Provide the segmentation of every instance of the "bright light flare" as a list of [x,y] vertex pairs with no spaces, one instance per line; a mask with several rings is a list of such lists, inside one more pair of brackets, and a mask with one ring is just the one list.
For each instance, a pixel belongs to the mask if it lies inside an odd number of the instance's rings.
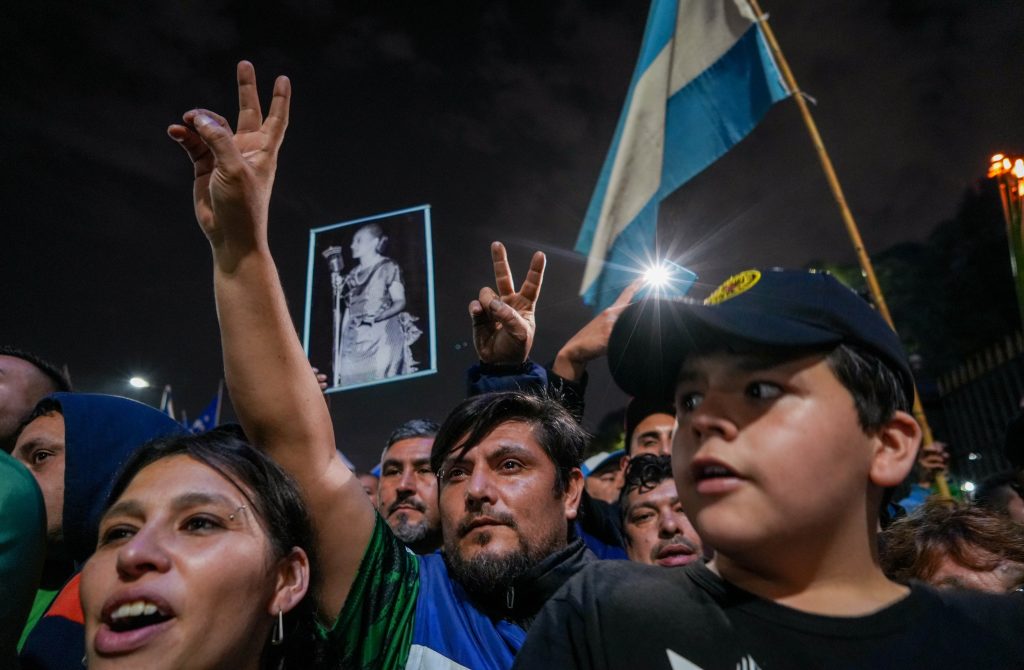
[[672,275],[669,269],[662,264],[649,266],[643,276],[646,283],[655,288],[661,288],[667,286],[672,279]]
[[961,485],[961,489],[965,492],[969,493],[975,491],[976,485],[970,481],[966,481]]
[[147,388],[151,386],[150,382],[144,378],[137,376],[133,376],[127,381],[132,387],[140,389]]
[[1012,170],[1012,174],[1019,179],[1024,179],[1024,159],[1018,159],[1014,162]]

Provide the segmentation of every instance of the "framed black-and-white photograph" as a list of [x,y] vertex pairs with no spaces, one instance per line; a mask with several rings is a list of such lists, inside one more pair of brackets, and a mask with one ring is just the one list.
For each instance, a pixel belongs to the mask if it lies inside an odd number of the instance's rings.
[[304,347],[312,365],[328,376],[328,393],[436,373],[436,350],[430,208],[425,205],[311,229],[310,236],[305,313]]

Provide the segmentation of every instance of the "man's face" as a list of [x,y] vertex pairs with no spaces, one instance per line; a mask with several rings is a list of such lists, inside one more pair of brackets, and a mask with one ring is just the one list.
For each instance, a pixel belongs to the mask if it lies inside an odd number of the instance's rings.
[[682,566],[701,559],[703,547],[700,538],[683,511],[675,483],[671,478],[665,478],[656,487],[649,489],[637,488],[630,491],[627,496],[623,529],[627,540],[627,552],[629,559],[637,562],[668,567]]
[[435,545],[440,528],[440,519],[438,510],[437,479],[430,466],[430,454],[434,439],[430,437],[414,437],[396,441],[386,452],[382,462],[378,493],[379,499],[378,508],[397,537],[407,544],[412,545],[426,540]]
[[733,354],[716,354],[690,358],[682,367],[676,389],[678,426],[671,463],[684,507],[703,540],[716,548],[720,555],[756,561],[775,550],[779,555],[792,551],[795,542],[824,541],[858,532],[864,522],[875,439],[861,430],[851,394],[838,381],[822,355],[812,355],[781,363]]
[[32,411],[38,401],[55,390],[53,383],[33,365],[25,360],[13,356],[0,355],[0,448],[10,452],[14,445],[18,429],[23,421]]
[[676,417],[663,413],[655,413],[646,417],[638,424],[632,436],[629,451],[630,458],[643,454],[664,455],[672,455],[672,439],[676,424]]
[[65,451],[65,426],[63,416],[58,411],[36,418],[23,429],[18,438],[12,455],[27,466],[36,479],[43,494],[47,518],[47,530],[50,546],[54,547],[60,544],[63,536],[62,529],[62,520],[64,497]]
[[592,498],[613,504],[618,500],[623,481],[623,473],[618,462],[589,475],[585,481],[586,490]]
[[991,563],[991,569],[979,570],[962,565],[949,556],[944,556],[934,574],[927,581],[938,588],[965,589],[1004,594],[1024,586],[1024,564],[1000,559],[979,548],[975,548],[972,558],[979,559],[978,564]]
[[464,453],[459,445],[452,450],[442,467],[440,506],[445,554],[453,573],[471,593],[491,590],[513,580],[532,565],[566,545],[569,520],[575,518],[582,489],[582,474],[574,469],[566,493],[556,494],[556,467],[534,436],[532,426],[516,420],[499,425],[479,443]]

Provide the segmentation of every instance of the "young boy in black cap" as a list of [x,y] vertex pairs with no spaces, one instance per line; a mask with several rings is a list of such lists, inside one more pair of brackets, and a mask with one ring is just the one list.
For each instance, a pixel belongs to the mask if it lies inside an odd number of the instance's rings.
[[909,411],[914,391],[912,375],[896,335],[868,304],[829,275],[803,272],[750,270],[730,278],[704,302],[652,301],[631,305],[618,320],[609,345],[609,363],[618,385],[633,395],[675,397],[678,423],[672,460],[680,496],[699,535],[718,552],[710,563],[670,571],[631,563],[606,562],[584,569],[545,605],[517,659],[517,667],[715,669],[793,668],[1024,667],[1024,598],[939,592],[917,585],[906,587],[887,580],[879,565],[875,528],[889,489],[902,481],[914,462],[921,432]]

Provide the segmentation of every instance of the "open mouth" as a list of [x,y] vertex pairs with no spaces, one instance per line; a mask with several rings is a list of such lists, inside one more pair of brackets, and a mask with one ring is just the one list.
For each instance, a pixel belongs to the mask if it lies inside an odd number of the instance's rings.
[[123,604],[114,611],[110,613],[108,625],[113,632],[124,632],[136,630],[162,623],[171,619],[172,615],[165,613],[155,603],[140,600],[130,603]]
[[742,477],[730,467],[718,461],[709,459],[707,460],[695,461],[691,467],[691,472],[698,493],[712,494],[717,493],[725,493],[731,491],[741,484]]
[[166,605],[142,599],[122,603],[105,611],[101,619],[102,624],[97,631],[94,642],[97,653],[105,655],[129,653],[143,646],[174,623],[175,616]]

